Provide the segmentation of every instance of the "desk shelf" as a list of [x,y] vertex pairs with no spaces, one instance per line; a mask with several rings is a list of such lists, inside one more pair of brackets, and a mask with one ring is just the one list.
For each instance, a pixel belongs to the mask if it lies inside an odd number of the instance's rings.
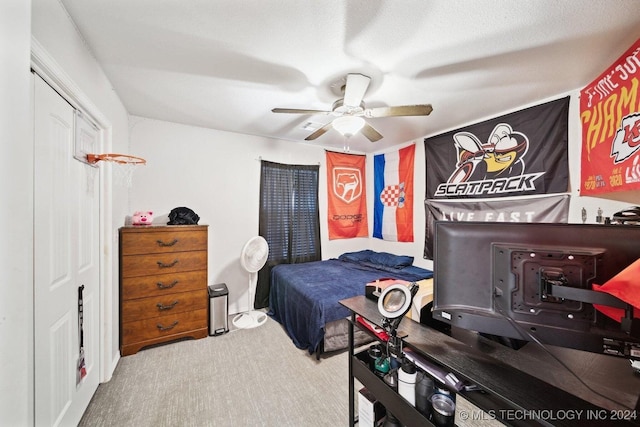
[[366,361],[368,355],[366,351],[352,356],[353,377],[355,378],[381,402],[385,408],[389,411],[404,425],[408,427],[423,427],[434,426],[419,411],[412,406],[401,396],[371,371]]
[[[602,426],[602,420],[586,418],[586,414],[616,414],[615,410],[607,410],[512,366],[504,361],[496,359],[469,345],[409,319],[403,319],[399,327],[407,336],[403,343],[427,360],[442,367],[467,383],[478,386],[479,391],[461,391],[458,395],[506,425],[521,427],[542,425],[565,426]],[[366,330],[355,321],[357,315],[377,324],[380,317],[375,303],[362,295],[339,301],[352,312],[349,330],[349,407],[350,425],[355,426],[354,379],[360,381],[400,422],[409,427],[418,426],[433,426],[431,422],[369,369],[365,353],[355,354],[353,336],[355,327]],[[534,414],[561,414],[564,410],[583,414],[583,418],[547,419],[520,417],[509,418],[507,414],[519,413]],[[636,420],[616,420],[615,426],[639,426],[640,422]],[[541,372],[548,376],[554,376],[552,368],[540,363]],[[500,419],[501,414],[505,414],[509,419]]]

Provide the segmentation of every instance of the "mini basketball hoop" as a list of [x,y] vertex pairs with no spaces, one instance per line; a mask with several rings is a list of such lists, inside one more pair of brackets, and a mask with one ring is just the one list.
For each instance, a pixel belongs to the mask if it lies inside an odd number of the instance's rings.
[[110,162],[118,167],[114,168],[115,172],[114,174],[116,181],[129,187],[131,187],[133,173],[137,166],[146,164],[146,160],[142,158],[130,155],[113,153],[106,153],[104,154],[87,154],[87,161],[90,165],[94,165],[101,161]]

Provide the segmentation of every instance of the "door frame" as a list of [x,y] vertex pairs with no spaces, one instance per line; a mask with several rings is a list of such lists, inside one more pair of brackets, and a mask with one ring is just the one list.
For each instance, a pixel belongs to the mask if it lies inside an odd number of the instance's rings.
[[[105,256],[103,248],[110,248],[110,255],[115,252],[113,247],[116,239],[112,237],[113,222],[112,217],[112,180],[110,168],[100,168],[99,169],[99,246],[99,301],[99,379],[100,383],[110,380],[119,359],[119,353],[113,357],[114,344],[113,339],[113,256]],[[69,103],[84,114],[98,127],[100,144],[103,152],[110,152],[112,145],[112,124],[78,86],[57,62],[42,46],[33,36],[31,42],[31,68]]]

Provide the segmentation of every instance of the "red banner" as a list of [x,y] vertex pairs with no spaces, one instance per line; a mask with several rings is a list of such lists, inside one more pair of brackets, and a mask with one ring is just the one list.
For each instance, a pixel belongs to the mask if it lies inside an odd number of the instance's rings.
[[327,151],[326,153],[328,196],[328,222],[329,240],[359,237],[368,237],[368,231],[365,176],[366,156],[339,153]]
[[640,39],[612,65],[596,79],[580,92],[580,115],[582,126],[581,190],[581,196],[640,189]]

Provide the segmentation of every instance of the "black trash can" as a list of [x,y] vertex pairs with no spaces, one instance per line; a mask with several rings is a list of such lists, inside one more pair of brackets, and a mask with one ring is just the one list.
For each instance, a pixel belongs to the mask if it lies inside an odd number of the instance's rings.
[[229,331],[228,324],[228,290],[225,283],[211,285],[208,287],[209,301],[209,336],[215,336],[223,334]]

